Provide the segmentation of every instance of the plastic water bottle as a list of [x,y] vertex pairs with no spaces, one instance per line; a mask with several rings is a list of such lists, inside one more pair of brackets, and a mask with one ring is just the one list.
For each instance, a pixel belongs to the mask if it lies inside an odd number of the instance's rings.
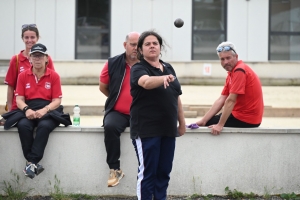
[[73,110],[73,126],[80,126],[80,107],[77,105],[76,104]]

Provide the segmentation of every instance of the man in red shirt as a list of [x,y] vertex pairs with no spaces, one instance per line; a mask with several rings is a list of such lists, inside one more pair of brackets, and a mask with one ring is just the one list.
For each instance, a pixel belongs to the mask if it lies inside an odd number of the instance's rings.
[[109,58],[105,64],[100,75],[99,88],[100,90],[107,98],[105,105],[105,113],[103,122],[105,137],[104,141],[107,153],[107,163],[110,169],[110,172],[108,182],[108,187],[112,187],[118,185],[120,179],[125,175],[120,168],[120,136],[127,126],[129,128],[130,112],[130,107],[132,100],[130,93],[130,70],[133,65],[138,62],[137,55],[137,45],[140,33],[132,32],[127,35],[124,43],[125,53]]
[[[223,42],[216,49],[222,66],[228,73],[226,80],[226,82],[220,97],[215,101],[213,105],[203,118],[195,123],[199,126],[209,126],[211,129],[211,133],[218,136],[224,127],[239,127],[243,128],[248,127],[257,127],[261,124],[264,107],[262,89],[259,78],[251,68],[240,60],[238,60],[238,55],[232,42]],[[222,113],[215,115],[223,109]]]

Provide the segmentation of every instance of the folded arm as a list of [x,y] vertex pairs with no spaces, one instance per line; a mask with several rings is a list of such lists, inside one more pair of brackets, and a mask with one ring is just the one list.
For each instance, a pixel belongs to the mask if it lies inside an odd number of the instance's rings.
[[16,98],[17,106],[19,109],[24,111],[25,108],[25,114],[28,119],[31,119],[40,118],[46,114],[46,113],[56,109],[61,105],[61,98],[56,98],[52,99],[51,103],[45,106],[45,107],[35,111],[30,108],[25,102],[25,97],[23,96],[17,96]]

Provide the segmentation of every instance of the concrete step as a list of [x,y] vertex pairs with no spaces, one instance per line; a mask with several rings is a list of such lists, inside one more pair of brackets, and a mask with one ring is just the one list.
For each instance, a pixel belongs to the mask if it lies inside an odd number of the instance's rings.
[[[264,110],[264,114],[263,117],[300,117],[300,108],[277,108],[269,106],[265,106]],[[211,107],[208,105],[183,105],[184,114],[186,118],[195,118],[203,116],[209,109]],[[104,106],[80,106],[81,110],[81,115],[85,115],[89,116],[93,115],[94,116],[100,115],[104,115]],[[74,106],[70,106],[66,105],[68,106],[64,106],[64,112],[66,113],[70,113],[70,115],[72,115]],[[1,114],[5,113],[4,109],[5,105],[0,105],[0,114]]]

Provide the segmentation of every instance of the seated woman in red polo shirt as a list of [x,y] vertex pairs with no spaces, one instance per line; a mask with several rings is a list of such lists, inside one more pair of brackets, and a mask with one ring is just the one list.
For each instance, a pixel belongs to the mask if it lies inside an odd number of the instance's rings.
[[[59,75],[54,71],[46,67],[48,60],[47,48],[42,44],[36,44],[32,46],[29,54],[32,65],[31,69],[26,70],[19,74],[18,81],[15,94],[16,96],[17,107],[22,111],[23,117],[19,119],[16,125],[17,126],[24,156],[27,161],[24,171],[26,177],[33,178],[44,170],[43,166],[38,163],[43,157],[44,151],[50,134],[60,123],[58,120],[52,117],[47,117],[51,111],[60,109],[62,94],[61,84]],[[36,136],[33,137],[35,126],[36,128]]]
[[[20,53],[15,55],[11,58],[7,73],[4,82],[8,86],[7,89],[7,101],[5,109],[7,111],[15,110],[17,109],[16,100],[14,94],[16,88],[18,75],[22,72],[26,70],[31,68],[31,65],[29,61],[29,52],[33,45],[37,43],[40,37],[39,32],[39,31],[36,24],[23,24],[21,30],[22,30],[21,35],[22,41],[23,41],[25,45],[25,49],[21,51],[20,52]],[[48,60],[47,67],[53,70],[55,70],[52,60],[50,56],[48,56]],[[0,118],[0,126],[2,126],[6,123],[3,117],[1,120]]]

